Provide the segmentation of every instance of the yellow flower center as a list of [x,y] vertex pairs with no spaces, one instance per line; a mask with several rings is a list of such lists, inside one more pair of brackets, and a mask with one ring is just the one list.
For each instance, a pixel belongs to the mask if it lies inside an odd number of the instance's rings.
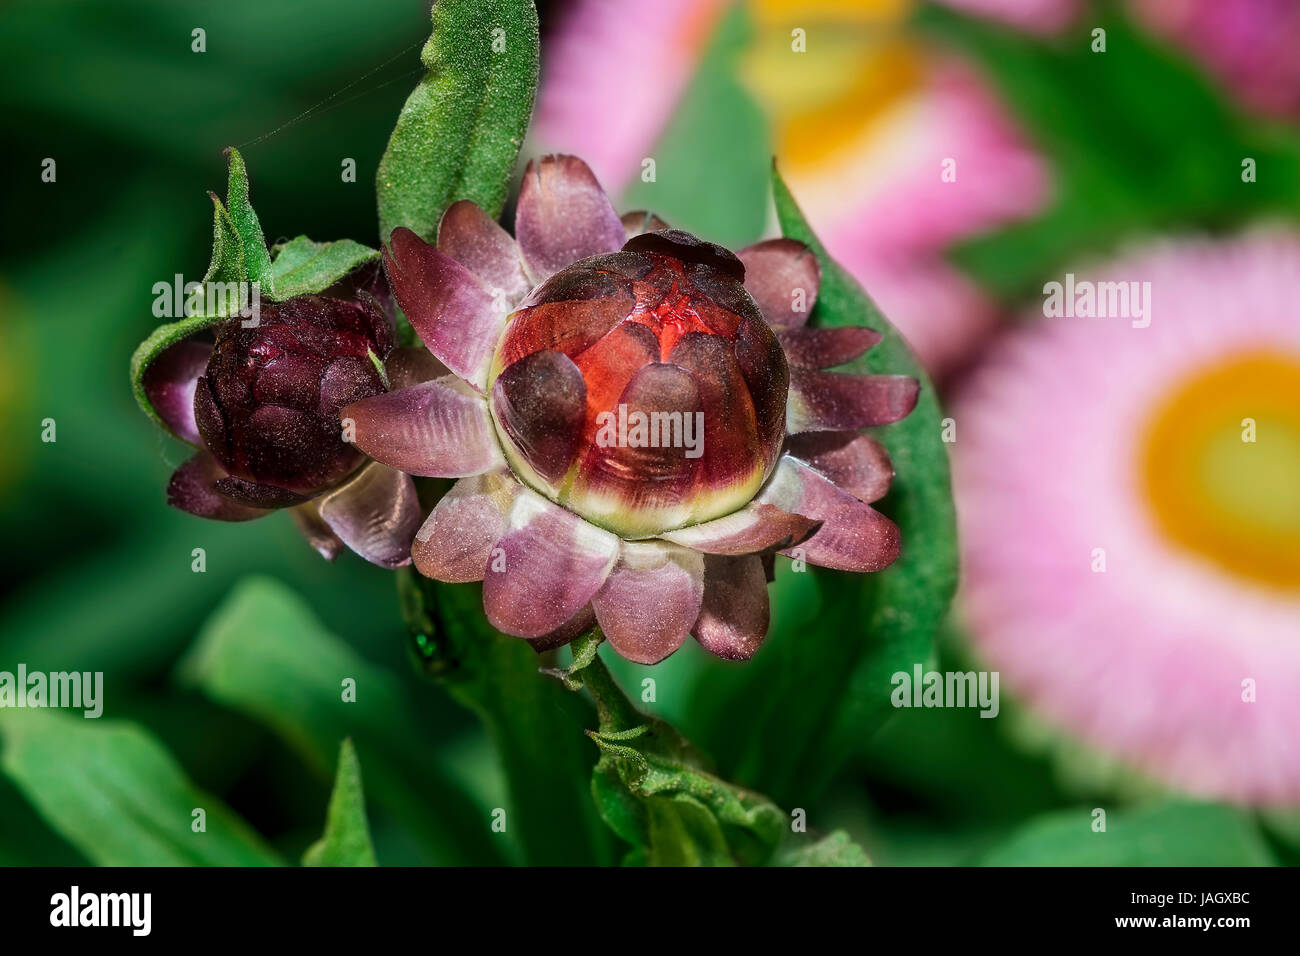
[[1300,355],[1260,351],[1240,354],[1197,373],[1171,394],[1149,419],[1140,464],[1145,494],[1160,528],[1173,542],[1240,576],[1285,591],[1300,591]]

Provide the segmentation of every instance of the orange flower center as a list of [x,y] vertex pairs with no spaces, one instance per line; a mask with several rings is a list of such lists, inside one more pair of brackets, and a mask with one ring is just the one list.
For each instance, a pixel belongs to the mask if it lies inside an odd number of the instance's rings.
[[1140,466],[1145,496],[1163,533],[1182,548],[1202,556],[1236,575],[1283,591],[1300,591],[1300,355],[1259,351],[1237,355],[1191,376],[1157,408],[1147,424]]

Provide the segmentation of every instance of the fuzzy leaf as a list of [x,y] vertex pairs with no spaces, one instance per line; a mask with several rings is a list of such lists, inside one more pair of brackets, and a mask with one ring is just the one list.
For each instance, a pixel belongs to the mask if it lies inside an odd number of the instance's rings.
[[[73,718],[50,710],[0,710],[0,726],[5,744],[2,768],[49,825],[94,863],[105,866],[168,866],[191,865],[244,866],[280,865],[278,857],[246,823],[214,797],[199,790],[155,737],[133,723]],[[205,830],[195,832],[196,810],[203,809]]]
[[360,764],[350,739],[345,739],[340,748],[335,783],[328,807],[325,834],[304,853],[303,862],[305,866],[377,866],[366,816]]
[[792,840],[789,846],[782,848],[775,865],[803,867],[866,867],[872,865],[866,854],[844,831],[836,831],[816,842],[796,842]]
[[300,236],[288,242],[276,246],[270,268],[273,281],[273,301],[282,301],[298,296],[322,292],[361,266],[378,258],[379,252],[349,239],[320,243],[305,236]]
[[443,211],[454,201],[469,198],[495,218],[503,209],[516,158],[527,129],[538,80],[539,59],[537,14],[532,0],[438,0],[432,11],[433,31],[420,56],[428,72],[405,103],[378,168],[377,187],[381,241],[386,242],[394,229],[404,225],[432,242]]
[[250,202],[248,173],[242,157],[234,147],[225,150],[229,165],[228,174],[227,203],[230,219],[239,237],[244,259],[244,277],[246,281],[260,283],[262,292],[270,297],[274,292],[270,257],[259,220]]

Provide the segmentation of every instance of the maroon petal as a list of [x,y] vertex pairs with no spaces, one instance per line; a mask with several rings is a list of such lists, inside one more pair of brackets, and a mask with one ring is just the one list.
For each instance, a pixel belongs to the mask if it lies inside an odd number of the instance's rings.
[[227,476],[217,480],[214,486],[217,492],[242,504],[261,509],[274,509],[294,506],[308,500],[308,496],[293,492],[276,485],[256,482],[233,476]]
[[739,251],[737,255],[745,266],[744,284],[771,326],[792,328],[805,325],[816,301],[820,283],[820,266],[816,257],[808,247],[798,241],[782,238],[757,243]]
[[769,622],[769,602],[763,561],[755,554],[737,557],[709,555],[705,557],[704,576],[704,594],[700,613],[691,632],[698,642],[711,653],[726,660],[743,661],[752,658],[766,636]]
[[763,445],[759,436],[755,409],[748,387],[729,344],[722,337],[696,332],[689,332],[680,338],[670,354],[668,360],[692,372],[699,389],[700,407],[704,414],[703,456],[700,460],[704,483],[711,489],[724,489],[739,476],[749,478],[746,464],[757,463]]
[[437,504],[417,534],[412,549],[412,559],[418,571],[427,577],[454,583],[483,580],[493,548],[507,529],[507,516],[512,503],[521,486],[507,468],[493,472],[460,479]]
[[664,230],[669,228],[668,224],[658,216],[647,211],[641,210],[626,213],[620,218],[624,228],[627,239],[648,232]]
[[580,611],[554,631],[537,638],[528,639],[529,644],[538,654],[564,646],[595,625],[595,615],[591,603],[583,607]]
[[425,346],[398,347],[389,354],[385,364],[389,390],[394,391],[447,376],[450,372]]
[[319,499],[320,518],[348,547],[369,562],[388,568],[396,568],[409,563],[412,542],[420,525],[420,509],[415,487],[410,476],[374,461],[346,484]]
[[908,376],[862,375],[791,368],[786,430],[791,434],[815,431],[837,431],[869,427],[898,421],[907,415],[915,405],[919,394],[919,381]]
[[745,507],[727,516],[660,535],[664,539],[697,551],[713,554],[736,555],[750,554],[778,547],[786,547],[803,540],[818,525],[816,520],[780,509],[770,504],[752,502]]
[[849,362],[880,342],[881,334],[864,327],[814,328],[804,327],[780,331],[777,336],[784,350],[790,365],[812,369],[828,368]]
[[532,468],[547,481],[557,482],[568,470],[580,441],[586,412],[587,392],[581,371],[566,354],[548,349],[528,355],[506,368],[497,378],[491,390],[492,411],[501,427]]
[[600,589],[618,557],[620,540],[526,488],[521,490],[510,511],[507,533],[497,542],[498,551],[489,562],[483,585],[484,606],[491,624],[499,630],[519,637],[536,638],[551,632],[573,617]]
[[787,450],[789,454],[810,465],[840,487],[860,500],[868,503],[878,500],[888,492],[894,473],[888,453],[882,444],[871,436],[854,432],[812,432],[790,436],[787,442]]
[[202,447],[202,442],[195,420],[195,391],[198,378],[203,374],[212,352],[212,345],[204,342],[185,340],[167,349],[146,368],[143,378],[143,385],[148,400],[167,428],[178,437],[191,444]]
[[458,477],[480,473],[504,464],[484,398],[456,378],[449,376],[396,391],[379,394],[347,406],[341,412],[343,427],[353,424],[353,442],[371,458],[412,475],[436,477]]
[[251,507],[220,494],[216,489],[216,482],[228,476],[210,453],[203,451],[195,455],[177,469],[171,477],[167,491],[168,503],[176,508],[201,517],[225,521],[245,521],[261,517],[269,513],[266,509]]
[[574,156],[546,156],[539,162],[530,160],[522,180],[516,216],[516,234],[525,264],[535,285],[576,261],[596,255],[618,251],[625,241],[624,227],[589,167]]
[[532,288],[524,272],[517,243],[503,228],[475,203],[467,200],[460,200],[451,204],[444,213],[438,228],[437,248],[455,259],[477,276],[490,293],[499,291],[510,306],[517,304]]
[[288,510],[296,526],[309,545],[328,561],[333,561],[344,548],[344,544],[321,518],[317,501],[309,501]]
[[772,477],[757,500],[821,520],[821,527],[807,541],[781,552],[791,557],[802,557],[813,565],[858,572],[877,571],[889,566],[898,557],[900,546],[899,528],[882,514],[853,496],[810,467],[787,455],[782,457]]
[[697,552],[658,542],[646,543],[624,542],[619,560],[592,602],[597,620],[611,645],[626,659],[643,664],[652,664],[663,660],[682,645],[700,613],[704,582],[704,558]]
[[412,231],[403,227],[393,231],[390,251],[385,249],[384,256],[389,278],[400,305],[423,342],[455,374],[480,388],[485,386],[488,366],[506,315],[501,305],[465,266],[423,241]]

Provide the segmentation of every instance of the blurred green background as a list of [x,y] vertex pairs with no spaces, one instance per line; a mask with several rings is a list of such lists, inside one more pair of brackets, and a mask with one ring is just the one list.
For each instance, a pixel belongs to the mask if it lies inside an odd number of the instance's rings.
[[[339,739],[357,737],[378,858],[384,864],[516,862],[567,858],[563,850],[486,832],[487,811],[505,801],[503,775],[479,720],[413,669],[390,574],[347,555],[328,565],[303,545],[286,515],[235,526],[202,521],[165,507],[165,481],[187,452],[139,414],[127,385],[127,358],[152,327],[153,283],[202,272],[211,243],[208,190],[224,190],[223,146],[239,145],[251,170],[254,203],[269,240],[350,238],[377,245],[373,174],[399,108],[419,75],[417,50],[428,34],[427,6],[408,0],[185,3],[162,0],[12,0],[0,9],[0,93],[6,229],[0,233],[0,530],[3,534],[0,669],[104,671],[107,719],[135,721],[172,757],[162,768],[148,739],[100,739],[35,724],[0,774],[0,863],[150,862],[147,835],[120,848],[95,832],[112,826],[114,794],[132,788],[135,767],[175,785],[159,802],[188,810],[189,786],[214,796],[260,835],[209,820],[239,852],[190,860],[159,843],[164,862],[296,861],[321,831]],[[1188,223],[1217,229],[1265,212],[1292,217],[1300,203],[1295,129],[1243,117],[1175,52],[1145,47],[1102,89],[1082,58],[940,10],[924,9],[917,28],[986,62],[1053,165],[1058,200],[1036,220],[963,243],[955,260],[1011,307],[1051,265],[1146,230]],[[1003,697],[1003,720],[982,720],[971,710],[909,711],[854,741],[843,768],[805,807],[819,830],[846,827],[878,863],[1131,862],[1140,843],[1149,862],[1294,862],[1297,829],[1291,818],[1180,803],[1040,727]],[[630,691],[650,672],[658,682],[657,711],[713,753],[722,771],[794,807],[801,793],[790,777],[806,729],[771,717],[811,707],[820,689],[710,661],[692,644],[658,668],[617,667]],[[756,239],[766,223],[767,129],[737,102],[729,44],[744,44],[744,19],[725,21],[657,155],[670,157],[706,142],[711,161],[694,181],[665,180],[657,197],[677,224],[735,243]],[[851,622],[816,617],[817,595],[786,575],[776,585],[773,660],[797,641],[850,639]],[[1243,142],[1259,156],[1280,158],[1288,173],[1246,195],[1204,171],[1238,159]],[[1064,816],[1095,805],[1115,808],[1107,859],[1072,845]],[[354,722],[336,725],[327,706],[338,666],[369,675]],[[939,636],[940,666],[966,662],[955,626]],[[610,861],[609,838],[593,837],[587,859]],[[542,3],[543,53],[559,7]],[[40,181],[45,157],[57,160],[57,182]],[[357,182],[340,181],[343,159],[356,159]],[[191,549],[206,549],[206,572],[191,571]],[[206,53],[191,52],[193,28],[206,30]],[[57,422],[57,442],[40,441],[45,418]],[[46,787],[35,801],[13,778]]]

